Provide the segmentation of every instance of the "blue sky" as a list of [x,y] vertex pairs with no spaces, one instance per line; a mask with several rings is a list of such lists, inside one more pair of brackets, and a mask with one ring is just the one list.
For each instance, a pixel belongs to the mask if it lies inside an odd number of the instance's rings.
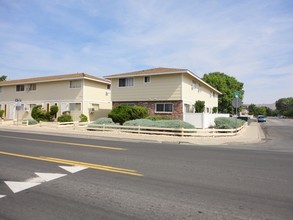
[[8,75],[8,80],[42,76],[82,72],[101,77],[105,75],[158,67],[186,68],[201,77],[206,73],[219,71],[235,77],[239,81],[244,83],[245,94],[244,103],[253,104],[273,103],[280,98],[293,96],[293,0],[210,0],[206,1],[196,0],[57,0],[0,0],[0,75]]

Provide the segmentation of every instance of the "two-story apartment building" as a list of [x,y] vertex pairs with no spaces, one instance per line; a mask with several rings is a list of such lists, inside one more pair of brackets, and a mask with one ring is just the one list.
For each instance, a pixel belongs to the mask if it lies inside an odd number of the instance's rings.
[[168,116],[175,119],[179,119],[184,120],[184,112],[194,112],[194,105],[197,100],[205,101],[205,112],[210,113],[212,112],[213,107],[218,107],[218,96],[222,93],[202,80],[197,76],[187,69],[163,68],[154,68],[145,70],[111,75],[105,76],[105,78],[111,80],[111,94],[113,107],[123,104],[132,105],[138,105],[147,107],[150,115],[161,115]]
[[[100,117],[106,117],[112,107],[110,90],[111,84],[109,80],[104,79],[83,73],[76,73],[74,74],[59,75],[51,76],[4,81],[0,81],[0,109],[5,110],[4,117],[7,119],[11,119],[15,120],[17,116],[19,119],[30,118],[32,108],[37,105],[42,105],[45,110],[49,111],[51,105],[56,105],[60,108],[57,117],[66,111],[70,111],[74,121],[78,121],[81,114],[88,116],[88,119],[92,121]],[[16,111],[16,105],[19,105],[19,111]],[[21,100],[21,102],[16,102],[16,100]]]

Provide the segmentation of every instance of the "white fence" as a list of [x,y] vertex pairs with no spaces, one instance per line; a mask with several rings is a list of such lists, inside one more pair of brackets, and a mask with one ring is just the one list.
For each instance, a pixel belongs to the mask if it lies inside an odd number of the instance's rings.
[[184,121],[189,123],[193,125],[197,128],[207,128],[211,127],[215,125],[214,120],[215,118],[220,117],[230,117],[230,115],[228,114],[219,114],[201,113],[184,113]]
[[243,126],[236,129],[200,129],[168,128],[145,127],[141,126],[124,126],[113,124],[95,124],[88,127],[89,123],[71,122],[66,122],[62,123],[56,122],[42,122],[38,125],[42,127],[58,128],[63,129],[67,128],[72,129],[88,130],[95,131],[107,132],[112,131],[119,132],[143,134],[164,135],[180,136],[189,137],[213,137],[230,136],[234,136],[241,132],[244,127],[248,125],[246,122]]

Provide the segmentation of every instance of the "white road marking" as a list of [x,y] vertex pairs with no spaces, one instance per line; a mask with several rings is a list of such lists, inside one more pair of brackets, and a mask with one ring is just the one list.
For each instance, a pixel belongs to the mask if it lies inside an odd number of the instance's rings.
[[0,199],[6,197],[6,195],[0,195]]
[[34,173],[37,175],[41,178],[47,182],[53,180],[67,175],[67,174],[51,173],[36,173],[38,172]]
[[46,181],[40,177],[32,177],[34,178],[30,178],[24,181],[24,182],[37,183],[42,183]]
[[36,183],[26,182],[10,181],[4,181],[4,182],[14,193],[18,193],[19,192],[27,189],[41,184],[42,183]]
[[71,173],[75,173],[85,169],[87,169],[87,167],[81,166],[58,166],[61,168]]

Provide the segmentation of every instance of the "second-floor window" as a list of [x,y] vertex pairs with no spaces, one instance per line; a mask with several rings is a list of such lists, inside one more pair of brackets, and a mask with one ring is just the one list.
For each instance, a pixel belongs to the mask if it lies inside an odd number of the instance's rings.
[[134,85],[133,80],[134,82],[133,78],[121,78],[120,77],[118,86],[121,87],[130,87]]
[[37,87],[36,84],[31,84],[27,85],[27,90],[32,91],[32,90],[36,90]]
[[22,91],[24,91],[25,90],[25,86],[23,85],[16,85],[16,90],[17,92]]
[[70,83],[70,88],[81,88],[81,84],[82,84],[81,80],[71,80]]
[[151,77],[149,76],[145,76],[144,79],[144,83],[150,83],[151,81]]

